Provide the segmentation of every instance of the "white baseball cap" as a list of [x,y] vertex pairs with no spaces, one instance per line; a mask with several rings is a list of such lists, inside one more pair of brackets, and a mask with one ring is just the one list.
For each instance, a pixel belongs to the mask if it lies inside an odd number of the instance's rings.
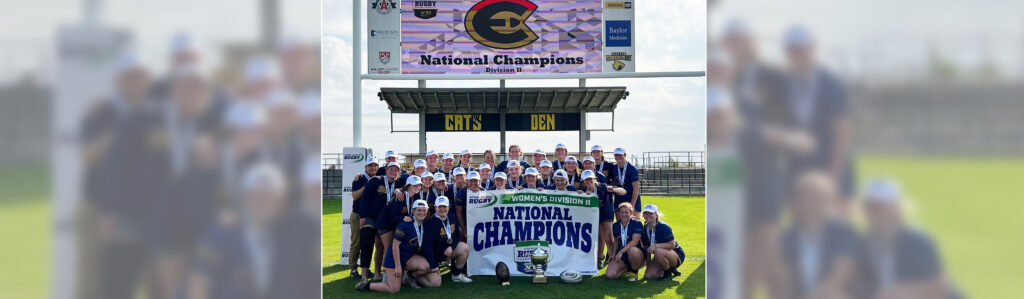
[[596,175],[594,171],[590,170],[586,170],[582,172],[581,177],[583,180],[590,179],[596,179]]
[[557,178],[567,178],[567,172],[561,169],[560,169],[556,171],[555,170],[554,177]]
[[434,181],[446,181],[446,178],[444,174],[439,172],[434,174]]
[[421,179],[429,177],[433,178],[433,174],[427,171],[424,172],[420,174]]
[[867,185],[864,192],[864,197],[866,201],[880,203],[898,203],[901,199],[901,190],[899,185],[894,181],[887,179],[872,179]]
[[546,152],[542,151],[544,150],[538,149],[534,152],[534,155],[546,155]]
[[422,159],[418,159],[414,161],[414,168],[427,167],[426,162],[426,161]]
[[435,199],[435,207],[440,206],[450,206],[448,198],[445,196],[440,196]]
[[482,163],[478,168],[479,170],[486,169],[491,169],[491,167],[490,165],[486,163]]
[[531,167],[526,169],[525,174],[527,176],[534,175],[535,177],[539,173],[537,169],[533,167]]
[[507,180],[507,176],[505,172],[497,172],[494,177],[495,180],[499,179],[506,180]]
[[391,162],[389,163],[388,163],[386,168],[390,168],[391,166],[395,166],[401,169],[401,165],[397,162]]
[[598,145],[593,145],[590,150],[591,152],[596,151],[602,151],[603,153],[603,149],[602,147]]
[[543,168],[544,167],[553,167],[551,162],[547,160],[542,160],[539,165],[539,167]]
[[468,180],[475,180],[473,179],[480,180],[481,178],[479,172],[475,171],[470,171],[468,175],[467,176]]
[[[413,202],[413,209],[420,208],[429,208],[428,203],[424,200],[420,199]],[[442,196],[438,198],[445,198]]]
[[367,166],[371,164],[378,164],[379,167],[379,164],[375,158],[368,158],[365,163],[364,166]]
[[438,155],[435,151],[431,150],[426,153],[425,157],[433,156],[437,156]]
[[516,168],[520,167],[519,162],[516,160],[509,160],[507,164],[506,168]]
[[652,204],[646,204],[643,209],[643,212],[658,213],[658,209],[656,205]]
[[409,176],[406,181],[406,185],[422,185],[421,178],[417,176]]
[[564,144],[560,143],[559,142],[556,146],[556,150],[559,149],[567,149],[567,148]]
[[587,161],[596,163],[596,160],[591,156],[587,156],[583,158],[583,161],[586,162],[587,162]]
[[454,161],[454,158],[452,154],[450,153],[445,153],[443,156],[443,160],[453,159]]
[[625,155],[626,153],[625,149],[621,148],[616,148],[614,151],[614,155]]
[[386,158],[395,157],[397,158],[398,156],[395,151],[391,150],[387,150],[385,156]]
[[462,150],[460,153],[460,157],[461,156],[469,154],[471,157],[472,155],[472,153],[470,151],[466,150]]
[[454,169],[452,174],[455,176],[462,175],[466,175],[465,169],[462,168],[462,167],[458,167]]
[[572,155],[569,155],[565,157],[565,162],[577,162],[577,158],[576,157]]

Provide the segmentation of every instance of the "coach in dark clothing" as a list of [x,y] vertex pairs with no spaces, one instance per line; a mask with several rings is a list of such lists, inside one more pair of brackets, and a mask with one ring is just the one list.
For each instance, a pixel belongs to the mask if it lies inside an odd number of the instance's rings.
[[791,280],[787,286],[784,298],[845,298],[849,295],[854,275],[857,237],[852,228],[844,222],[835,220],[830,212],[838,200],[834,185],[828,175],[821,172],[808,172],[801,175],[794,187],[795,194],[792,206],[793,225],[782,235],[783,258]]
[[[401,168],[397,162],[391,162],[386,165],[387,174],[383,176],[377,176],[370,179],[363,188],[359,205],[360,225],[360,266],[363,273],[369,273],[369,266],[372,258],[381,261],[385,249],[380,246],[375,254],[374,245],[379,242],[376,220],[389,201],[396,197],[394,190],[403,188],[407,175],[401,175]],[[362,281],[367,280],[366,274],[362,276]],[[375,266],[379,267],[381,263],[377,262]],[[377,267],[375,273],[381,273]]]
[[858,255],[858,271],[857,297],[864,298],[959,298],[963,296],[952,286],[945,274],[940,256],[935,244],[925,232],[909,227],[903,218],[902,211],[902,196],[897,185],[892,181],[876,180],[869,183],[867,188],[864,209],[868,222],[868,232]]

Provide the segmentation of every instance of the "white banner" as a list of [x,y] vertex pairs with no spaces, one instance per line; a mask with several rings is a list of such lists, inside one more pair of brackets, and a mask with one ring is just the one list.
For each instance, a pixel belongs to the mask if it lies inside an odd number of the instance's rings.
[[367,0],[367,35],[368,74],[401,74],[401,60],[400,29],[401,23],[400,0]]
[[619,1],[605,0],[603,4],[603,23],[602,30],[605,42],[603,46],[602,72],[635,72],[635,62],[634,57],[635,49],[634,6],[634,1]]
[[584,195],[574,192],[525,190],[519,191],[493,190],[469,195],[467,199],[467,226],[468,244],[471,250],[467,268],[470,275],[494,275],[494,269],[498,262],[504,262],[509,268],[512,276],[528,276],[533,274],[533,268],[530,262],[530,253],[539,246],[549,250],[549,260],[545,272],[545,276],[557,276],[565,270],[576,270],[585,275],[596,275],[598,271],[596,263],[596,252],[598,237],[599,199],[594,195]]
[[341,229],[341,251],[339,264],[347,266],[349,253],[351,235],[349,217],[352,212],[352,184],[356,176],[364,171],[365,160],[369,155],[367,148],[357,147],[345,147],[343,150],[343,165],[342,163],[343,175],[342,215],[343,223]]

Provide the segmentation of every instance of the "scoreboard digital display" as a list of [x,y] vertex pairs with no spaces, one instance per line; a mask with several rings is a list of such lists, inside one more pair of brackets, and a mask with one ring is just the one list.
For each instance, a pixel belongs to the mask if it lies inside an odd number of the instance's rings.
[[[426,131],[431,132],[495,132],[500,131],[500,113],[480,113],[478,114],[426,114]],[[509,113],[505,115],[506,125],[506,131],[577,131],[581,129],[579,113]]]

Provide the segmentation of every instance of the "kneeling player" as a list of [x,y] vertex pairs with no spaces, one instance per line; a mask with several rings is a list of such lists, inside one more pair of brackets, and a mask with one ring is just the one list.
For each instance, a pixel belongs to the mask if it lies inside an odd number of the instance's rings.
[[356,285],[356,290],[372,290],[380,292],[394,293],[400,291],[402,282],[407,282],[414,288],[419,288],[419,284],[431,287],[438,287],[441,283],[441,277],[431,245],[434,240],[433,234],[424,234],[428,207],[427,202],[423,200],[417,200],[413,203],[414,221],[410,222],[401,222],[395,232],[394,242],[387,250],[385,255],[383,269],[386,273],[382,282],[378,283],[361,282]]
[[656,206],[652,204],[648,204],[644,207],[642,215],[646,222],[642,238],[642,242],[647,249],[646,252],[648,256],[654,255],[649,263],[645,272],[645,278],[649,279],[654,278],[661,280],[669,280],[676,276],[680,275],[677,269],[685,259],[685,255],[681,247],[674,238],[671,227],[667,224],[659,221],[660,217]]
[[641,235],[643,231],[643,224],[638,220],[632,219],[633,209],[632,204],[624,202],[619,205],[616,214],[618,221],[614,226],[613,230],[613,234],[617,237],[614,242],[616,250],[612,256],[606,274],[607,278],[614,279],[625,273],[629,281],[636,281],[638,271],[645,263],[645,256],[639,245],[641,240]]
[[435,204],[436,214],[428,221],[427,226],[431,232],[436,232],[438,236],[433,243],[435,256],[436,261],[451,261],[450,266],[453,281],[468,283],[473,281],[465,274],[465,268],[469,253],[469,246],[464,242],[460,241],[461,233],[459,228],[450,216],[449,211],[449,201],[447,197],[441,196],[436,199]]

